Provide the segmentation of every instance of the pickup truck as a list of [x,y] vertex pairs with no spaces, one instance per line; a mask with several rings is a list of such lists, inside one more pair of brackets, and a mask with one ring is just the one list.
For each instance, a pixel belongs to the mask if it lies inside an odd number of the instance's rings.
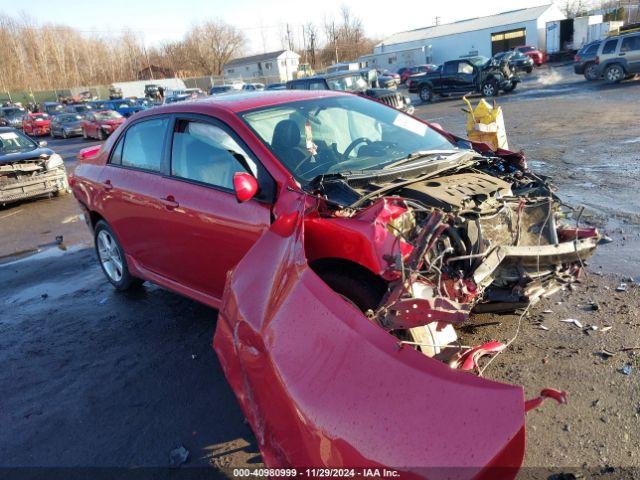
[[486,97],[497,96],[500,91],[509,92],[515,89],[520,80],[519,76],[509,66],[511,54],[507,54],[500,59],[488,59],[484,57],[476,57],[447,61],[435,70],[419,76],[411,77],[409,92],[418,94],[423,102],[432,102],[435,94],[445,96],[451,94],[464,94],[472,92],[479,93]]

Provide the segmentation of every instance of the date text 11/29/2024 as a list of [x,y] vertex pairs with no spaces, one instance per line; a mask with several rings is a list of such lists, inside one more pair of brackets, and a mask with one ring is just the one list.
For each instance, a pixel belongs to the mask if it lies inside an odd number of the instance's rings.
[[371,478],[397,478],[401,476],[399,471],[386,468],[363,468],[359,469],[351,468],[306,468],[302,469],[290,468],[277,468],[273,469],[267,468],[258,468],[254,469],[244,468],[237,468],[232,470],[235,477],[293,478],[295,477],[314,478],[324,477],[339,478],[354,478],[358,477]]

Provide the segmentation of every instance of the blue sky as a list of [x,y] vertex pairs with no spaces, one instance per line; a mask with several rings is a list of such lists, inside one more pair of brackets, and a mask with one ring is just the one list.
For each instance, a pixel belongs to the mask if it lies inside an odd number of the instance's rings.
[[0,13],[16,16],[24,13],[41,23],[49,22],[68,25],[84,31],[89,35],[95,34],[107,36],[127,28],[133,30],[149,45],[156,45],[165,40],[179,39],[192,24],[211,18],[219,18],[242,29],[250,40],[246,53],[257,53],[280,48],[285,24],[289,23],[296,34],[301,35],[301,25],[311,21],[321,26],[325,16],[338,15],[341,5],[345,4],[361,18],[368,34],[379,39],[394,32],[431,25],[437,15],[444,22],[452,21],[547,3],[552,0],[451,0],[447,2],[423,0],[402,0],[397,2],[398,8],[393,8],[394,3],[368,0],[131,0],[28,0],[21,2],[14,0],[0,0]]

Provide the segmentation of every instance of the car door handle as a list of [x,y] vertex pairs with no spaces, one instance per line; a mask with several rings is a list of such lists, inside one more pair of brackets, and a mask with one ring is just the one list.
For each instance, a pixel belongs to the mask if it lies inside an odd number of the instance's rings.
[[619,53],[619,56],[624,56],[627,54],[625,53]]
[[113,186],[110,180],[106,180],[106,181],[102,183],[102,186],[103,190],[109,190],[113,189]]
[[160,198],[160,202],[169,210],[172,210],[179,207],[179,204],[172,195],[168,195],[167,197]]

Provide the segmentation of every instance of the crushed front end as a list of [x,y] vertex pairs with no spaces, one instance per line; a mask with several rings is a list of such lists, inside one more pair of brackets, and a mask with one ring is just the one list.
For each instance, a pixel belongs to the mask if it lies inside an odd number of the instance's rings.
[[68,189],[68,183],[66,171],[62,159],[57,154],[53,154],[0,163],[0,206],[22,200],[48,194],[66,193]]

